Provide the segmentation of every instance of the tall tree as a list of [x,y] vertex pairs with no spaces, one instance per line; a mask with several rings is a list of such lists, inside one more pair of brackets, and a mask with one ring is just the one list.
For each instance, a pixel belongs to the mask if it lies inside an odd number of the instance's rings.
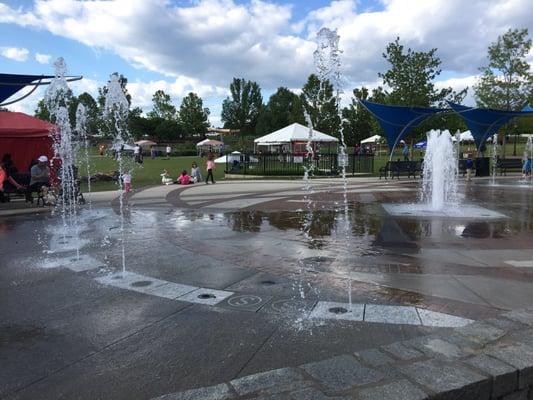
[[180,122],[185,135],[192,136],[202,135],[206,133],[207,129],[210,125],[208,118],[210,112],[209,108],[204,108],[202,99],[196,94],[191,92],[185,97],[184,97],[180,106],[179,119]]
[[366,87],[353,89],[353,97],[350,105],[342,110],[343,124],[343,130],[347,145],[352,146],[364,139],[375,134],[382,134],[381,129],[368,110],[357,101],[357,99],[378,102],[382,99],[382,92],[380,88],[374,89],[371,95]]
[[528,29],[510,29],[504,34],[499,36],[497,40],[488,47],[488,65],[480,68],[482,74],[474,88],[477,105],[480,107],[510,110],[520,110],[527,102],[533,91],[533,76],[527,57],[532,45],[532,41],[528,36]]
[[223,103],[222,108],[221,118],[225,128],[236,129],[241,129],[241,135],[254,135],[257,122],[260,111],[263,105],[262,102],[261,90],[259,86],[256,82],[250,81],[243,79],[234,78],[230,86],[230,90],[231,96],[226,98]]
[[257,125],[257,133],[261,135],[269,133],[296,122],[301,124],[305,124],[303,104],[298,95],[297,95],[285,87],[279,87],[275,93],[270,97],[266,106],[261,110]]
[[[443,106],[446,100],[453,96],[456,98],[458,94],[454,92],[452,88],[448,88],[436,89],[434,81],[441,73],[440,65],[441,61],[436,54],[437,49],[433,48],[428,51],[414,51],[409,48],[406,51],[398,36],[394,42],[389,43],[383,56],[390,64],[389,70],[384,73],[379,73],[378,76],[382,78],[384,83],[391,91],[385,91],[388,104],[425,107],[434,106]],[[467,87],[458,93],[461,98],[466,95]]]
[[[488,65],[480,69],[482,74],[475,87],[475,94],[477,105],[481,107],[509,110],[520,110],[528,101],[533,92],[533,76],[527,57],[532,45],[532,41],[528,36],[528,29],[510,29],[488,47]],[[515,123],[507,125],[507,131],[516,127]],[[506,134],[502,138],[505,155]],[[516,155],[516,137],[513,155]]]
[[313,124],[314,129],[339,138],[340,119],[338,112],[337,104],[333,86],[328,80],[321,81],[317,75],[311,74],[303,87],[300,97],[304,108],[310,117]]
[[176,107],[172,104],[172,100],[170,95],[166,94],[163,90],[157,90],[154,94],[152,98],[153,107],[152,111],[147,113],[147,117],[151,119],[158,118],[165,120],[172,121],[177,120],[177,112]]
[[34,116],[39,119],[47,121],[51,121],[50,111],[48,109],[45,103],[44,99],[40,99],[37,104],[37,107],[34,112]]

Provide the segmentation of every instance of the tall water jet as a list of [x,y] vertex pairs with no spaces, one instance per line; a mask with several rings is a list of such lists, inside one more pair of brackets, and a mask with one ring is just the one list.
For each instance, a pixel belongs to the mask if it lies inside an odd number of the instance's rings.
[[126,269],[125,246],[124,217],[124,189],[122,179],[124,172],[125,161],[123,157],[123,148],[129,138],[129,132],[127,127],[127,123],[129,114],[129,103],[122,88],[118,74],[112,74],[107,87],[107,92],[105,96],[105,103],[104,116],[108,121],[110,130],[113,135],[113,148],[115,149],[118,168],[119,200],[120,225],[122,263],[122,272],[125,273]]
[[497,165],[498,159],[498,144],[497,140],[498,136],[497,134],[494,134],[492,138],[492,144],[491,165],[491,169],[492,167],[491,176],[491,180],[492,186],[496,184]]
[[458,163],[456,151],[455,151],[450,133],[446,130],[442,132],[437,130],[431,130],[427,135],[427,148],[424,159],[422,193],[422,200],[431,211],[440,211],[448,207],[455,207],[457,204],[457,177]]
[[[57,128],[50,133],[53,141],[54,157],[52,161],[52,169],[56,172],[59,185],[59,199],[56,207],[60,210],[63,224],[63,236],[66,237],[67,231],[74,229],[75,233],[75,241],[78,242],[77,199],[77,186],[75,168],[75,156],[73,136],[68,110],[68,106],[72,96],[65,77],[67,71],[67,67],[63,58],[58,58],[54,64],[55,70],[55,76],[46,90],[44,100],[52,120]],[[79,259],[79,245],[76,245],[77,254]]]
[[[341,168],[341,174],[343,185],[343,226],[346,243],[347,252],[349,251],[350,235],[349,215],[347,195],[347,188],[346,167],[348,163],[347,147],[345,141],[344,133],[343,129],[344,127],[341,110],[341,96],[343,92],[343,85],[341,69],[341,56],[342,52],[339,47],[340,37],[335,30],[323,27],[317,34],[317,48],[314,53],[314,60],[320,81],[320,88],[323,93],[325,81],[328,80],[332,83],[335,94],[335,101],[338,113],[339,123],[340,143],[338,157],[338,164]],[[351,309],[351,279],[348,282],[348,296]]]
[[[90,162],[89,145],[89,141],[87,129],[87,115],[85,107],[82,103],[79,103],[76,112],[76,125],[75,129],[78,135],[80,148],[77,153],[81,153],[85,170],[87,181],[87,190],[90,195],[91,191],[91,175]],[[89,208],[92,209],[92,205],[89,199]]]

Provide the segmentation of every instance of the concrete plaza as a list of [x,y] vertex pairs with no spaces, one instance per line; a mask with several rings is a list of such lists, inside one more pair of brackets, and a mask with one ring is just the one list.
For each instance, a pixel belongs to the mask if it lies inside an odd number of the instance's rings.
[[0,399],[150,399],[195,388],[209,387],[261,372],[315,362],[309,373],[320,374],[321,360],[466,326],[474,320],[496,317],[503,312],[533,306],[533,186],[518,185],[517,177],[501,178],[496,186],[483,179],[459,185],[466,205],[481,207],[488,213],[457,218],[388,214],[383,204],[417,202],[419,181],[390,181],[367,178],[350,178],[347,191],[348,218],[344,219],[342,183],[338,180],[320,179],[312,180],[313,191],[305,202],[302,181],[220,182],[214,185],[164,186],[135,191],[127,197],[125,220],[126,273],[122,273],[118,193],[112,192],[88,194],[93,206],[84,206],[77,223],[78,236],[62,233],[61,218],[46,211],[13,206],[0,208],[0,364]]

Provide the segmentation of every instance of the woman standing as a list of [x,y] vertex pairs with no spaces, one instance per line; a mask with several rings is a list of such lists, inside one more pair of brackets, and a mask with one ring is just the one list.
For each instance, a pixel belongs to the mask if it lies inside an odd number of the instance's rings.
[[215,183],[214,179],[213,172],[215,168],[215,164],[213,160],[213,155],[211,154],[209,154],[207,161],[207,170],[206,183],[207,185],[210,177],[213,184]]

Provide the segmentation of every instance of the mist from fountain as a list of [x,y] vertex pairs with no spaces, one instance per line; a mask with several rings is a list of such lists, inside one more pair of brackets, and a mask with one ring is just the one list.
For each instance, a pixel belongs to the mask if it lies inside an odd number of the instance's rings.
[[[78,136],[79,140],[78,142],[81,148],[76,152],[83,157],[83,163],[87,177],[87,190],[90,195],[91,191],[91,175],[90,164],[89,145],[89,141],[87,133],[87,115],[85,107],[82,103],[79,103],[76,112],[76,125],[75,130]],[[89,199],[89,209],[92,209],[92,205]]]
[[422,202],[432,211],[440,211],[446,208],[458,206],[457,187],[458,161],[450,133],[446,130],[442,132],[438,130],[431,130],[427,135],[427,148],[424,158],[422,192],[421,192]]
[[[63,237],[66,238],[68,232],[75,234],[74,242],[79,243],[79,229],[77,207],[77,195],[75,147],[68,110],[68,106],[72,95],[65,78],[67,67],[64,59],[60,57],[54,64],[55,70],[55,76],[46,90],[44,98],[45,104],[56,127],[50,133],[53,143],[54,157],[52,161],[52,170],[57,171],[60,191],[56,208],[61,214],[63,225]],[[76,249],[79,260],[79,244]]]
[[121,86],[118,74],[112,74],[107,87],[107,92],[105,96],[105,102],[104,115],[110,124],[110,129],[113,134],[113,147],[116,151],[118,168],[119,200],[120,226],[121,243],[122,265],[122,269],[123,275],[126,271],[125,236],[124,225],[124,191],[122,179],[125,172],[125,161],[122,153],[123,148],[130,136],[128,131],[127,124],[129,113],[129,103]]

